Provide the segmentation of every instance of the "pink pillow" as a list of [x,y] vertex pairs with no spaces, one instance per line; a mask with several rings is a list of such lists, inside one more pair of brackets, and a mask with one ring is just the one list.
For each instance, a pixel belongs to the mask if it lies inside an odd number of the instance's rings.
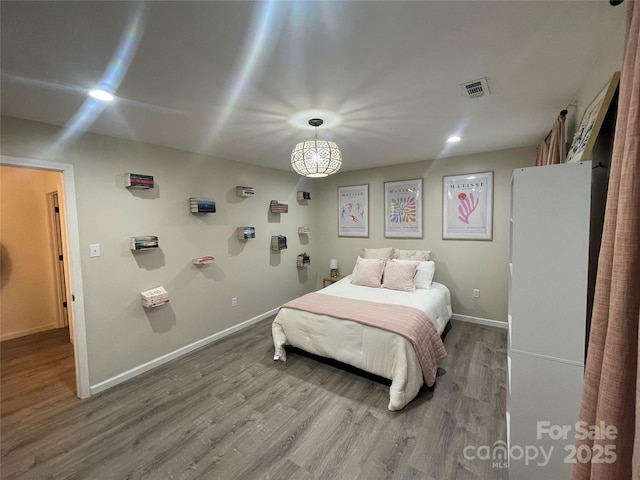
[[373,287],[380,287],[382,275],[384,270],[386,259],[366,259],[358,258],[356,266],[357,267],[356,272],[351,281],[352,284]]
[[411,292],[415,292],[416,288],[414,282],[414,277],[416,273],[419,262],[412,262],[408,261],[398,262],[394,260],[386,261],[384,272],[382,287],[389,289]]

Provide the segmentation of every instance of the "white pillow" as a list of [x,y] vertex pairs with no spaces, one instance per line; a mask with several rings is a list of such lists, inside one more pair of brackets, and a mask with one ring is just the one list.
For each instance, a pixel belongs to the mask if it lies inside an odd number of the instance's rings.
[[[416,273],[414,277],[414,282],[416,289],[430,289],[432,285],[433,278],[435,271],[435,262],[431,261],[420,261],[418,265]],[[414,261],[406,260],[395,260],[393,261],[404,263],[415,263]]]
[[389,247],[387,248],[380,248],[374,249],[368,248],[364,248],[363,259],[378,259],[382,258],[387,259],[391,259],[392,255],[393,247]]
[[383,275],[382,288],[411,292],[415,292],[416,288],[414,282],[414,277],[416,273],[419,262],[402,261],[394,260],[390,260],[386,262]]
[[396,249],[394,252],[393,258],[398,259],[405,260],[428,261],[430,260],[431,252],[430,250],[402,250]]
[[351,283],[357,285],[373,287],[380,287],[383,273],[386,261],[386,259],[363,259],[358,256],[355,272],[352,277]]

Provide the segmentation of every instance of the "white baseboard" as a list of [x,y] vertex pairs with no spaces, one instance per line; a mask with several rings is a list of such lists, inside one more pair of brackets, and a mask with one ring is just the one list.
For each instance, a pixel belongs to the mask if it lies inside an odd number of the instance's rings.
[[125,381],[193,351],[230,335],[246,328],[278,312],[278,308],[271,310],[217,333],[180,348],[174,351],[157,358],[139,366],[117,375],[90,387],[90,394],[93,395],[108,389]]
[[493,327],[508,329],[508,323],[506,322],[490,319],[485,319],[483,318],[464,315],[454,313],[451,318],[457,320],[465,322],[478,324]]
[[43,325],[41,326],[8,333],[2,334],[0,336],[0,341],[3,341],[21,337],[34,334],[39,333],[50,330],[60,328],[56,322],[51,324]]

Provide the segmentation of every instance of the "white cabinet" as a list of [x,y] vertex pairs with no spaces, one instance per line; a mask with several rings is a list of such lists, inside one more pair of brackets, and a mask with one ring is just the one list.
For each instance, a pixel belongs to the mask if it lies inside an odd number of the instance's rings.
[[[575,424],[578,419],[584,366],[589,264],[591,186],[591,161],[515,170],[512,178],[509,301],[507,424],[510,453],[509,480],[551,478],[559,480],[571,478],[572,464],[564,462],[570,451],[564,448],[574,444]],[[527,459],[527,450],[530,458],[535,452],[537,459]],[[552,451],[549,460],[542,457]],[[557,434],[563,427],[566,433]]]

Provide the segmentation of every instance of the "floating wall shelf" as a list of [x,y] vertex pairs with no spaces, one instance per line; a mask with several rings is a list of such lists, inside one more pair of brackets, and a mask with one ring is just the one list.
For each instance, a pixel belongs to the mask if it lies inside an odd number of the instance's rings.
[[239,197],[252,197],[255,195],[255,191],[254,187],[244,186],[236,186],[236,195]]
[[272,213],[288,213],[288,205],[286,202],[282,202],[277,200],[271,200],[270,207]]
[[297,200],[299,201],[310,200],[311,198],[310,192],[300,191],[298,191],[297,194]]
[[216,259],[212,256],[203,256],[201,257],[193,258],[192,263],[195,265],[212,264],[215,260]]
[[130,249],[133,251],[149,249],[154,248],[158,248],[158,236],[136,236],[134,237],[130,237],[129,242]]
[[300,227],[298,227],[298,234],[303,235],[308,235],[312,232],[311,231],[310,227],[302,226]]
[[125,173],[125,187],[130,188],[136,188],[147,189],[154,188],[154,177],[150,175],[139,174],[131,173]]
[[165,304],[169,302],[168,292],[161,286],[149,290],[141,292],[141,302],[143,307],[152,308],[160,306]]
[[255,237],[255,227],[246,226],[244,227],[238,227],[236,231],[237,233],[237,238],[240,240],[254,239]]
[[287,240],[286,236],[278,235],[276,236],[272,236],[271,239],[271,249],[275,251],[279,251],[282,250],[287,249]]
[[195,197],[190,197],[190,208],[192,213],[216,213],[216,205],[215,200],[211,198]]
[[297,267],[306,267],[310,266],[310,257],[308,254],[304,253],[297,256]]

